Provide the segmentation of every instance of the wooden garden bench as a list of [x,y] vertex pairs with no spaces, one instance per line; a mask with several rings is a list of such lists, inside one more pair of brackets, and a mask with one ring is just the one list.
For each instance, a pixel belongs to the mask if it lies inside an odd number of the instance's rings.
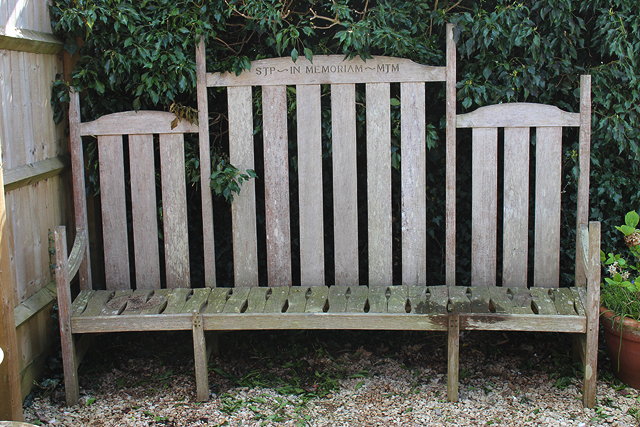
[[[426,66],[399,58],[378,57],[365,61],[334,56],[315,56],[313,60],[281,58],[254,61],[250,70],[238,75],[206,72],[204,43],[197,48],[199,127],[182,121],[172,129],[173,114],[158,112],[128,112],[112,114],[90,122],[80,122],[78,94],[71,94],[70,127],[76,231],[75,242],[68,258],[64,227],[55,230],[56,268],[67,402],[72,405],[79,397],[77,374],[81,334],[128,331],[192,330],[198,399],[209,398],[206,331],[277,329],[344,329],[446,331],[448,335],[448,398],[454,402],[458,395],[458,347],[460,330],[551,331],[572,333],[583,338],[584,376],[584,405],[594,405],[599,291],[599,223],[587,225],[590,121],[590,79],[582,77],[580,113],[566,112],[552,106],[533,104],[506,104],[483,107],[471,113],[455,116],[455,50],[451,26],[447,29],[447,66]],[[207,87],[227,87],[230,162],[242,170],[254,168],[254,154],[263,158],[266,253],[258,253],[255,182],[247,182],[232,203],[233,283],[216,283],[210,168]],[[446,82],[446,213],[446,284],[432,282],[426,273],[427,229],[435,226],[427,219],[425,82]],[[559,289],[562,127],[580,128],[576,287]],[[461,283],[455,278],[456,168],[456,128],[473,128],[471,283]],[[202,196],[204,283],[190,282],[183,134],[198,132]],[[90,272],[82,136],[96,136],[98,145],[105,282],[93,289]],[[357,205],[356,84],[364,84],[366,112],[366,206]],[[401,148],[400,186],[392,187],[391,156],[390,87],[400,84]],[[290,200],[287,86],[295,86],[297,125],[297,168],[299,200]],[[330,85],[332,192],[323,187],[323,149],[321,119],[321,85]],[[334,279],[325,277],[323,204],[333,203]],[[290,206],[298,204],[300,283],[293,283]],[[359,271],[358,210],[367,211],[367,271]],[[392,239],[401,240],[401,284],[392,283]],[[401,234],[392,236],[392,191],[401,194]],[[530,130],[536,135],[534,200],[529,199]],[[253,121],[261,119],[264,150],[256,152]],[[78,271],[81,291],[72,303],[70,282]],[[261,92],[262,115],[253,115],[254,88]],[[260,284],[258,259],[266,256],[267,281]],[[534,206],[533,242],[529,238],[529,204]],[[499,233],[504,255],[499,265],[497,258]],[[533,250],[533,272],[527,271],[529,249]],[[163,251],[159,251],[158,227],[161,221]],[[160,176],[159,201],[156,196],[156,175]],[[132,232],[128,231],[127,209],[130,213]],[[497,266],[501,265],[501,281],[497,280]]]

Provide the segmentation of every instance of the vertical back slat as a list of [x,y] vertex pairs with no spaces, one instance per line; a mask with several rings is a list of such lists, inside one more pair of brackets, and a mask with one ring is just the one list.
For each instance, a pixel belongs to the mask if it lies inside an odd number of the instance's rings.
[[102,211],[102,225],[104,240],[104,263],[106,287],[110,290],[130,288],[127,224],[124,179],[123,136],[98,136],[98,146],[100,170],[100,188]]
[[[588,223],[589,211],[589,192],[590,158],[591,120],[591,75],[582,75],[580,79],[580,117],[579,140],[579,170],[576,221],[578,232],[581,225]],[[586,272],[581,257],[576,256],[575,281],[575,286],[586,286]],[[576,254],[581,244],[580,237],[581,233],[576,232]]]
[[297,132],[299,199],[300,253],[301,285],[324,285],[325,281],[324,270],[324,245],[322,165],[321,112],[321,90],[320,85],[298,85],[296,89],[297,103]]
[[287,117],[286,86],[262,86],[263,121],[265,202],[267,253],[268,286],[284,286],[292,284],[290,230],[288,162]]
[[157,216],[153,135],[129,135],[129,146],[131,193],[136,196],[131,198],[136,285],[136,289],[160,289],[160,275],[158,241]]
[[527,286],[528,231],[529,165],[529,128],[504,128],[504,188],[503,211],[503,265],[502,286]]
[[536,166],[535,201],[535,233],[534,256],[534,286],[557,287],[559,283],[559,271],[561,188],[561,154],[562,127],[541,127],[536,129]]
[[359,279],[358,256],[357,186],[356,132],[355,101],[355,84],[332,84],[331,89],[332,137],[334,224],[335,285],[356,285]]
[[472,246],[471,261],[472,265],[471,278],[472,287],[481,285],[492,286],[496,285],[496,263],[497,203],[497,128],[473,128],[472,133]]
[[455,268],[456,258],[455,254],[456,250],[456,81],[456,46],[454,36],[454,24],[446,24],[446,65],[447,69],[446,76],[446,159],[445,184],[446,190],[445,198],[446,210],[445,231],[446,249],[445,254],[446,286],[456,286]]
[[199,152],[201,191],[202,215],[203,227],[202,231],[203,235],[204,266],[205,284],[206,287],[212,287],[216,286],[215,252],[214,240],[213,207],[211,190],[209,184],[210,180],[211,168],[209,134],[209,121],[206,76],[206,61],[204,37],[202,37],[199,42],[196,51],[197,102],[198,106],[199,136]]
[[426,285],[426,185],[425,100],[425,83],[401,83],[401,157],[401,182],[402,266],[402,285]]
[[388,285],[392,283],[392,220],[391,187],[390,101],[390,85],[386,83],[368,83],[366,87],[367,162],[367,192],[368,214],[368,248],[369,286],[375,286]]
[[[232,219],[232,225],[234,278],[235,286],[258,286],[257,248],[255,186],[254,180],[250,180],[243,183],[240,193],[235,196],[231,207]],[[252,90],[250,86],[228,87],[229,150],[231,163],[241,171],[254,168],[253,123],[252,110]]]
[[184,142],[182,134],[160,134],[160,144],[161,174],[163,220],[165,259],[167,288],[189,287],[190,283],[189,254],[186,199],[186,188],[184,162]]

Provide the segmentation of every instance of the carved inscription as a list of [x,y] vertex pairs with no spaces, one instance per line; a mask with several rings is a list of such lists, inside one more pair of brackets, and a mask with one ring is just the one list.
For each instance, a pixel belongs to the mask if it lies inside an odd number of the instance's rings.
[[255,67],[255,74],[258,76],[268,76],[283,73],[287,73],[291,75],[304,74],[318,74],[341,73],[352,74],[366,72],[391,73],[398,73],[400,70],[400,64],[388,63],[383,63],[373,66],[369,66],[361,64],[329,65],[292,65],[288,67],[281,68],[272,66]]

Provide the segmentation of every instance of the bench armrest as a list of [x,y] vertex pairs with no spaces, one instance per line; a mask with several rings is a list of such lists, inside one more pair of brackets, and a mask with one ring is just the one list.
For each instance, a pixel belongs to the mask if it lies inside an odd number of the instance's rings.
[[576,258],[580,258],[584,267],[587,291],[596,291],[599,295],[600,277],[600,254],[601,224],[597,221],[593,221],[588,224],[580,224],[578,231],[579,232]]

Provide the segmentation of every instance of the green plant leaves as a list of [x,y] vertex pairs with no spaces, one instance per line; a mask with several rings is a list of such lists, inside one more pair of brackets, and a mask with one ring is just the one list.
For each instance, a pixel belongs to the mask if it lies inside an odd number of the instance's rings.
[[640,220],[640,217],[637,212],[633,211],[629,211],[625,216],[625,222],[626,226],[633,228],[635,228],[638,224]]

